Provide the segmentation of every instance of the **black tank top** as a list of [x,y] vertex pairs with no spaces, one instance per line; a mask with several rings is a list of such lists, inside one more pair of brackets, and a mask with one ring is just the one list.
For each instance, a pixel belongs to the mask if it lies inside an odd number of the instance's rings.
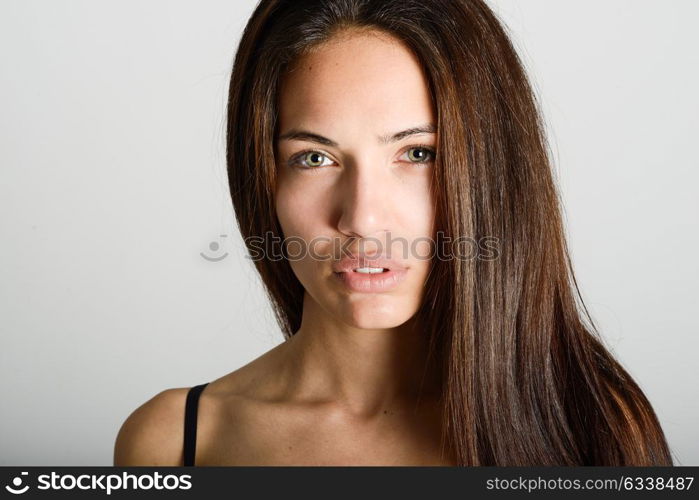
[[187,394],[185,409],[184,434],[184,466],[194,466],[196,446],[197,417],[199,397],[201,393],[208,384],[208,382],[190,388]]

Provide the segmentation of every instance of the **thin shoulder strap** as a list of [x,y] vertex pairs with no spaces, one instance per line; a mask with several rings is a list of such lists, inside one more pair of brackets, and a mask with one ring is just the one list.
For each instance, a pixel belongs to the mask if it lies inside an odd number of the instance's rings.
[[204,383],[190,388],[187,394],[185,409],[184,434],[184,466],[194,466],[196,446],[197,416],[199,397],[201,393],[208,383]]

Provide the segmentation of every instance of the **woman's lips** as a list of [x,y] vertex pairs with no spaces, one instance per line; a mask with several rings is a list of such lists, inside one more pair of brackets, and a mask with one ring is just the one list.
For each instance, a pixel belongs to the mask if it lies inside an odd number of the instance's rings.
[[352,256],[345,257],[333,265],[333,270],[338,273],[343,272],[350,272],[360,268],[364,268],[368,267],[389,269],[391,271],[396,271],[407,270],[407,268],[398,261],[378,256],[374,257],[370,257],[363,255],[350,255]]
[[[388,291],[397,287],[399,283],[405,279],[408,268],[398,261],[380,256],[369,256],[361,254],[353,254],[345,257],[333,265],[334,276],[347,288],[355,292],[376,293]],[[382,268],[383,272],[369,273],[361,273],[355,270],[362,268]]]
[[[400,282],[404,280],[407,274],[407,269],[403,268],[396,268],[382,271],[384,272],[367,274],[352,270],[341,272],[334,272],[333,275],[343,284],[352,291],[368,293],[378,293],[388,291],[397,287]],[[365,267],[375,267],[373,266],[362,266]]]

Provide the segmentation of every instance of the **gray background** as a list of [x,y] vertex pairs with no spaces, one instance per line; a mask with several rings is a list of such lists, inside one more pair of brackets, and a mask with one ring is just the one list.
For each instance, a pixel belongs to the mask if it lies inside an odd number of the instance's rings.
[[[193,386],[218,377],[250,361],[282,340],[235,225],[226,184],[223,136],[227,80],[239,35],[254,6],[254,1],[4,1],[0,3],[0,315],[0,465],[110,465],[117,428],[133,409],[165,388]],[[592,1],[580,2],[499,0],[490,2],[507,24],[533,80],[546,116],[563,198],[571,253],[582,293],[609,346],[647,394],[659,415],[678,464],[699,465],[697,336],[698,256],[696,187],[698,163],[696,148],[699,76],[697,20],[699,4],[692,1]],[[212,257],[229,255],[217,263],[204,260],[201,251]]]

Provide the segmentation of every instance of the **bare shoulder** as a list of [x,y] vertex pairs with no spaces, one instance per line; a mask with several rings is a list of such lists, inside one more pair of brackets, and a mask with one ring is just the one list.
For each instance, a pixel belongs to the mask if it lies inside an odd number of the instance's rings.
[[[277,399],[280,384],[271,375],[277,372],[278,358],[283,345],[274,348],[234,371],[210,382],[200,396],[198,404],[195,462],[201,464],[210,461],[227,463],[234,461],[235,457],[228,456],[233,448],[239,451],[245,439],[252,439],[260,422],[259,407],[264,401]],[[163,390],[137,408],[126,418],[118,432],[114,446],[114,466],[179,466],[183,465],[184,423],[185,405],[189,387]],[[222,443],[232,443],[228,450],[222,448]],[[207,461],[212,455],[216,458]]]
[[117,435],[114,447],[114,466],[182,466],[183,454],[184,410],[188,388],[174,388],[164,390],[154,396],[133,411],[123,423]]

